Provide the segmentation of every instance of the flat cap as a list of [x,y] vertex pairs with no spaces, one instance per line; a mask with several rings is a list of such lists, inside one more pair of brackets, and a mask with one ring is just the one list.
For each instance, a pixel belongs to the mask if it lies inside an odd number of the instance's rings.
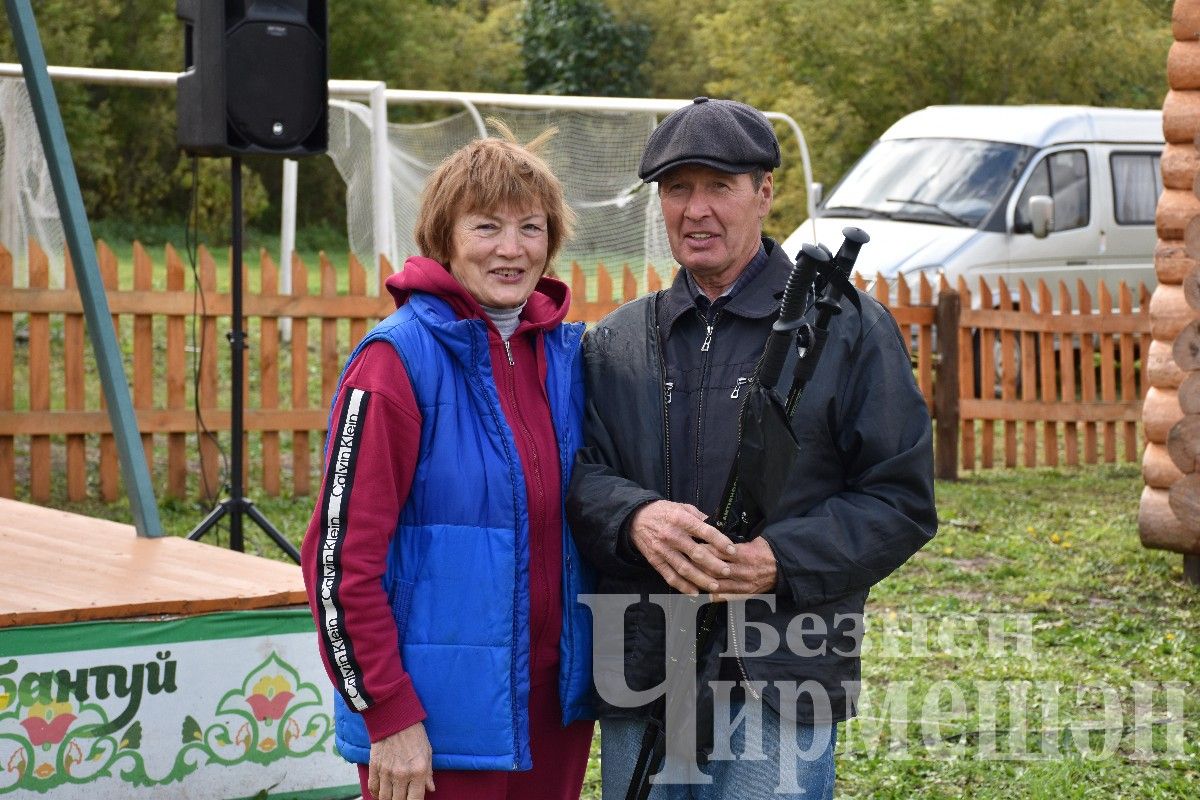
[[700,164],[734,174],[749,172],[758,167],[771,171],[780,165],[780,147],[772,126],[763,113],[748,105],[736,101],[698,97],[690,104],[677,110],[664,119],[654,130],[648,140],[639,165],[638,176],[648,183],[656,180],[666,171],[683,164]]

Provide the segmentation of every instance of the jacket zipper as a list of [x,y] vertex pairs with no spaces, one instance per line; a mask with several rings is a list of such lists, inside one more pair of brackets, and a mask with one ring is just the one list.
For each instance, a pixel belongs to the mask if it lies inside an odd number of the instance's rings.
[[732,393],[730,395],[730,399],[738,399],[740,392],[740,388],[745,384],[749,382],[748,378],[739,376],[736,380]]
[[[515,688],[517,684],[516,669],[516,653],[514,649],[510,665],[510,685],[513,689],[510,705],[510,713],[513,720],[517,720],[516,695]],[[489,403],[489,411],[497,430],[501,429],[506,423],[501,409]],[[519,732],[518,727],[513,725],[513,740],[514,769],[519,768],[520,762],[519,754],[520,750]],[[517,577],[519,568],[516,557],[514,563],[513,600],[515,609],[517,596],[519,591]],[[515,460],[519,465],[519,456],[508,449],[508,444],[500,437],[505,446],[505,455],[511,465]],[[478,340],[472,335],[472,363],[479,363]],[[483,329],[483,352],[490,361],[490,349],[488,339],[488,331]],[[520,638],[517,633],[518,619],[514,613],[512,630],[514,642]],[[519,518],[514,516],[514,529],[519,528]],[[473,375],[474,379],[482,386],[482,379],[477,375]],[[518,506],[514,496],[514,509]]]
[[704,387],[710,360],[708,356],[712,342],[714,329],[720,318],[720,310],[716,313],[710,323],[697,308],[697,312],[707,329],[705,339],[700,351],[707,354],[703,357],[697,395],[697,425],[695,441],[695,451],[696,455],[695,472],[697,479],[695,490],[695,496],[693,502],[698,506],[700,502],[700,486],[701,464],[704,394]]
[[651,325],[651,333],[659,343],[658,354],[659,359],[660,379],[663,385],[662,400],[662,417],[664,436],[664,457],[666,498],[670,500],[674,499],[672,484],[672,470],[669,407],[672,400],[673,381],[668,381],[663,346],[655,320],[657,319],[657,299],[652,306]]
[[[696,462],[696,475],[700,476],[701,461],[700,457],[703,414],[704,384],[709,364],[707,354],[702,362],[697,409]],[[742,659],[731,607],[730,605],[727,612],[730,641],[733,646],[736,663],[747,689],[756,700],[760,697],[751,684]],[[714,329],[720,317],[719,311],[710,322],[701,315],[703,321],[706,326],[706,335],[700,350],[705,353],[710,352]],[[739,376],[731,396],[735,400],[739,394],[740,388],[748,379]],[[697,482],[696,493],[696,501],[698,505],[700,486]]]
[[731,643],[734,651],[734,659],[737,665],[745,687],[756,700],[760,699],[760,696],[753,686],[749,678],[743,662],[741,656],[732,606],[727,603],[727,613],[728,621],[727,626]]
[[[518,418],[519,435],[526,440],[535,459],[531,465],[533,473],[534,488],[540,508],[545,506],[545,500],[542,470],[540,460],[536,459],[536,447],[527,425],[520,413],[515,390],[515,366],[510,341],[502,340],[510,368],[507,373],[506,388],[513,403],[514,409],[518,409]],[[540,627],[535,632],[533,617],[534,616],[532,582],[537,581],[544,600],[546,596],[546,577],[542,560],[530,548],[529,561],[529,572],[531,581],[529,611],[530,620],[529,630],[530,663],[532,667],[535,646],[544,633],[547,620],[543,613]],[[531,520],[534,515],[534,510],[527,500]],[[527,494],[531,487],[526,486]],[[514,437],[518,434],[514,429]]]

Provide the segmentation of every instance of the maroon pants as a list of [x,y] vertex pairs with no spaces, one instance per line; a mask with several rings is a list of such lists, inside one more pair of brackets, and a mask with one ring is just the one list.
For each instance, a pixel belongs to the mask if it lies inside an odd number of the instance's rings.
[[[436,791],[425,795],[433,800],[578,800],[588,761],[594,723],[590,721],[577,721],[564,729],[556,679],[531,687],[529,717],[533,768],[527,772],[435,770],[433,777]],[[359,765],[359,776],[364,800],[374,800],[367,787],[368,771],[367,766]]]

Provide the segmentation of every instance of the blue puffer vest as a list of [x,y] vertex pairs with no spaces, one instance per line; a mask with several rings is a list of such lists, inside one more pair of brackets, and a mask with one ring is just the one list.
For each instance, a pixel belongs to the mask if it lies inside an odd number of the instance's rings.
[[[529,548],[525,482],[513,435],[504,417],[491,368],[485,321],[457,319],[448,303],[430,294],[414,293],[408,302],[380,323],[355,349],[348,366],[370,341],[390,341],[405,365],[422,417],[420,456],[409,496],[390,546],[385,585],[397,626],[403,664],[428,715],[424,723],[432,747],[434,769],[485,770],[524,770],[532,768],[528,726],[529,668]],[[591,683],[591,616],[577,596],[592,589],[592,581],[564,524],[559,691],[566,723],[593,715],[588,700]],[[583,386],[580,346],[583,324],[563,324],[544,334],[549,405],[558,443],[563,498],[582,437]],[[336,745],[349,761],[368,764],[371,744],[363,720],[335,693]]]

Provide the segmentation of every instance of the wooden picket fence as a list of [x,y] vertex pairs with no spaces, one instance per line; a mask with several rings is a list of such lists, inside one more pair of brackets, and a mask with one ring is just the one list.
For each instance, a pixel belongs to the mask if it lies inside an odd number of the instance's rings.
[[[117,257],[104,242],[97,243],[98,261],[131,386],[131,396],[152,477],[168,497],[219,494],[222,465],[216,435],[230,430],[228,345],[218,339],[218,326],[227,331],[232,300],[228,292],[217,292],[217,266],[211,253],[201,246],[197,255],[198,295],[185,286],[188,269],[178,251],[169,244],[156,262],[142,245],[134,243],[131,285],[119,285]],[[45,502],[58,490],[74,502],[94,495],[109,503],[120,496],[118,453],[85,336],[82,306],[69,265],[62,286],[50,287],[47,255],[31,242],[27,288],[13,286],[13,257],[0,246],[0,374],[10,378],[0,382],[0,497],[15,497],[19,483],[33,502]],[[369,293],[366,269],[351,255],[342,288],[331,261],[321,254],[317,284],[311,286],[309,269],[298,256],[291,264],[292,294],[279,294],[279,268],[265,251],[260,254],[257,286],[244,279],[243,301],[247,335],[244,468],[246,477],[265,495],[278,496],[287,475],[292,495],[309,494],[321,458],[329,403],[346,356],[374,322],[392,312],[395,304],[382,286]],[[614,298],[612,277],[602,265],[596,272],[594,297],[589,300],[584,272],[572,265],[573,318],[594,321],[637,294],[637,282],[628,266],[622,272],[622,294]],[[652,267],[647,274],[651,290],[662,286],[661,277]],[[290,340],[280,337],[282,320],[290,319]],[[28,387],[25,397],[14,396],[14,386]]]
[[[917,380],[935,419],[937,476],[950,479],[961,469],[1050,466],[1139,461],[1142,448],[1140,429],[1142,402],[1149,387],[1147,355],[1151,338],[1148,288],[1141,284],[1135,291],[1121,281],[1114,297],[1104,282],[1099,283],[1095,299],[1081,280],[1073,293],[1061,282],[1056,293],[1040,280],[1033,291],[1022,281],[1012,288],[1001,278],[994,288],[981,277],[974,293],[962,278],[952,287],[942,279],[937,291],[922,274],[914,292],[902,277],[891,283],[877,281],[869,290],[892,311],[910,347]],[[957,336],[935,337],[938,331],[957,331]],[[867,289],[867,282],[857,276],[858,288]],[[937,386],[955,387],[942,393]]]
[[974,469],[977,453],[983,469],[997,465],[997,440],[1001,442],[1005,467],[1108,462],[1118,461],[1118,441],[1125,461],[1136,462],[1142,453],[1139,436],[1142,402],[1149,387],[1147,356],[1151,340],[1149,289],[1140,284],[1135,291],[1121,281],[1114,298],[1106,283],[1099,283],[1094,301],[1083,281],[1078,282],[1073,297],[1066,284],[1058,284],[1057,298],[1042,280],[1033,291],[1021,281],[1014,292],[1001,278],[994,291],[981,277],[977,287],[978,298],[999,298],[997,309],[988,301],[973,309],[971,290],[961,279],[956,289],[962,305],[958,325],[958,378],[962,467]]
[[[1130,289],[1120,286],[1116,305],[1102,286],[1095,305],[1081,286],[1074,302],[1064,286],[1055,307],[1045,286],[1037,286],[1038,305],[1021,285],[1018,303],[974,310],[967,285],[934,287],[922,276],[916,284],[876,282],[868,291],[889,307],[913,349],[914,375],[938,423],[939,473],[946,474],[946,463],[966,469],[981,467],[1008,466],[1113,461],[1122,442],[1126,461],[1139,454],[1137,426],[1145,387],[1144,365],[1149,342],[1148,292],[1140,286],[1136,311]],[[98,255],[146,455],[160,494],[181,498],[219,494],[222,466],[216,436],[229,433],[228,345],[217,334],[228,327],[231,295],[217,290],[217,265],[211,253],[200,247],[196,267],[199,295],[191,288],[184,259],[169,244],[157,260],[135,243],[128,285],[119,285],[117,257],[101,242]],[[63,285],[50,287],[47,257],[34,245],[30,247],[28,287],[14,287],[12,257],[0,246],[0,374],[10,378],[0,381],[0,496],[47,502],[57,491],[73,502],[94,496],[109,502],[121,496],[117,452],[85,336],[82,305],[68,267]],[[298,256],[291,264],[292,293],[280,294],[278,265],[263,251],[258,262],[258,282],[244,281],[247,356],[245,476],[256,493],[306,495],[312,490],[324,440],[328,404],[346,356],[374,322],[392,311],[392,299],[381,287],[368,287],[367,271],[351,256],[346,270],[337,270],[323,254],[311,286],[309,269]],[[622,268],[616,293],[613,273],[600,264],[590,282],[577,264],[571,268],[572,319],[594,322],[640,292],[632,269]],[[656,290],[672,277],[648,268],[647,287]],[[978,297],[993,297],[992,288],[981,282]],[[1009,298],[1009,287],[999,284],[994,295]],[[958,335],[937,337],[938,330],[956,330]],[[290,324],[290,337],[280,337],[282,325]]]

